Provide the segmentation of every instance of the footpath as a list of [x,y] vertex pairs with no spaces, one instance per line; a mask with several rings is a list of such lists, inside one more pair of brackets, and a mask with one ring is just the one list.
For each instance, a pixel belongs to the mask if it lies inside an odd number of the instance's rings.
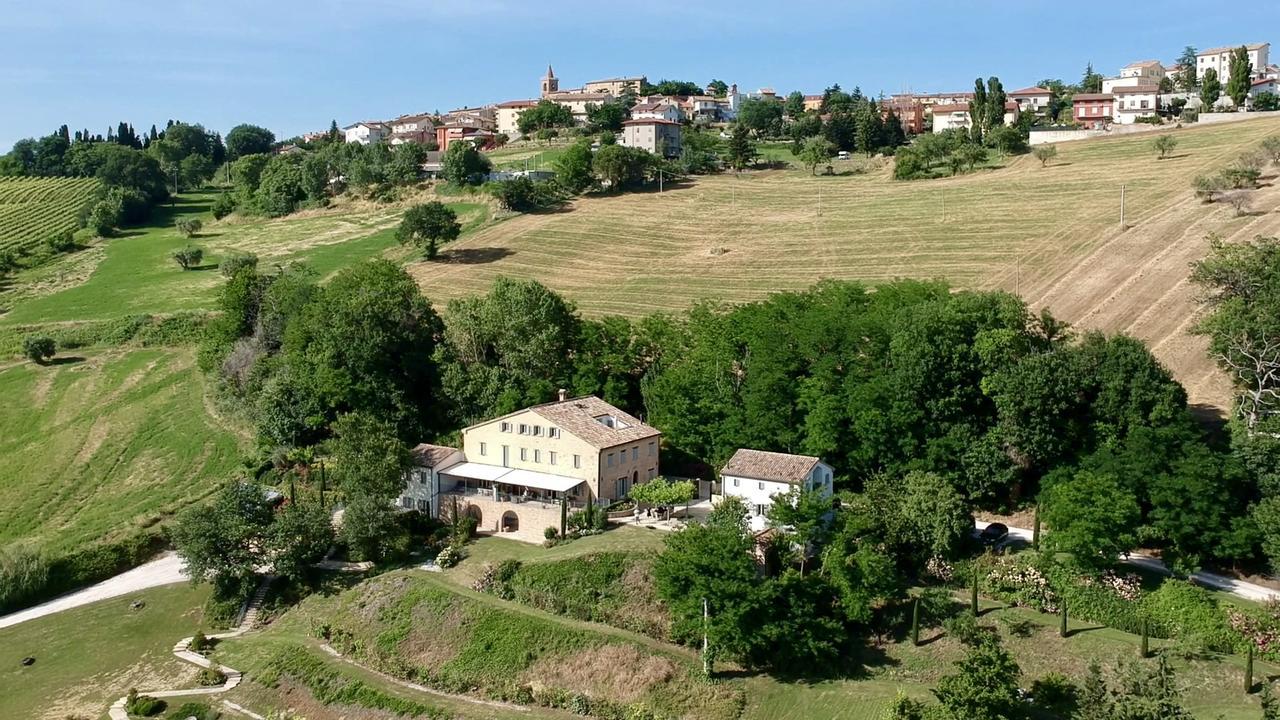
[[[202,668],[213,668],[223,674],[225,679],[221,685],[184,689],[148,691],[140,691],[139,694],[159,699],[219,694],[235,688],[241,683],[243,677],[240,671],[220,664],[215,667],[210,659],[190,649],[193,637],[185,637],[174,646],[172,653],[179,659]],[[245,605],[238,624],[232,631],[207,636],[214,641],[241,636],[253,628],[272,578],[268,576],[262,580],[254,595]],[[107,710],[110,720],[130,720],[125,708],[127,697],[121,697]],[[232,703],[224,701],[223,706],[227,709],[256,720],[265,720],[263,716]]]

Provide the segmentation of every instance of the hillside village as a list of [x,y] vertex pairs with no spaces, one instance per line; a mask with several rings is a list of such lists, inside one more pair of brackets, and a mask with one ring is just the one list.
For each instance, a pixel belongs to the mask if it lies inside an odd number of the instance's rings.
[[1280,175],[1280,69],[1261,42],[1184,53],[1007,91],[996,74],[965,90],[867,96],[859,87],[777,91],[631,75],[562,85],[551,64],[522,98],[357,122],[285,139],[248,122],[222,132],[179,120],[139,133],[126,121],[101,134],[63,126],[0,157],[0,394],[0,583],[0,719],[520,720],[1272,720],[1280,717]]
[[[579,88],[562,90],[550,64],[541,80],[537,99],[521,99],[456,109],[443,114],[423,113],[403,115],[391,120],[358,122],[342,127],[345,142],[401,144],[411,142],[433,145],[442,152],[454,141],[464,140],[486,150],[526,137],[519,122],[520,115],[546,101],[567,109],[575,125],[587,125],[589,113],[603,105],[622,104],[628,113],[618,143],[671,157],[680,155],[680,125],[724,127],[735,121],[744,103],[763,102],[785,105],[789,119],[798,111],[823,113],[828,95],[796,92],[782,96],[770,87],[743,93],[736,84],[714,83],[698,94],[646,94],[652,87],[644,75],[588,81]],[[1280,66],[1271,62],[1269,42],[1244,45],[1251,70],[1245,104],[1235,109],[1232,98],[1223,94],[1207,106],[1196,89],[1207,75],[1224,80],[1229,76],[1230,57],[1236,47],[1209,48],[1194,54],[1194,66],[1150,60],[1136,61],[1120,69],[1116,76],[1085,79],[1101,83],[1082,92],[1064,93],[1061,83],[1051,87],[1033,86],[1006,92],[1004,123],[1013,127],[1026,114],[1030,130],[1073,127],[1088,130],[1184,118],[1183,112],[1274,109]],[[908,136],[969,127],[973,91],[921,93],[903,92],[880,98],[881,113],[896,120]],[[325,133],[304,134],[303,141],[320,139]]]

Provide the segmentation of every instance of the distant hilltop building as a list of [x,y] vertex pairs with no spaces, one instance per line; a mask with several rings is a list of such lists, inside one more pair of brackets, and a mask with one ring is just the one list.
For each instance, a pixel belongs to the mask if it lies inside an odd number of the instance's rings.
[[555,76],[551,65],[549,63],[546,74],[541,79],[540,97],[544,98],[554,93],[558,92],[559,86],[559,81]]
[[549,63],[546,74],[540,79],[540,98],[551,98],[556,95],[606,95],[616,98],[630,91],[635,94],[640,94],[643,85],[648,81],[644,75],[611,78],[589,81],[580,88],[561,91],[559,85],[559,80],[555,75],[552,67]]

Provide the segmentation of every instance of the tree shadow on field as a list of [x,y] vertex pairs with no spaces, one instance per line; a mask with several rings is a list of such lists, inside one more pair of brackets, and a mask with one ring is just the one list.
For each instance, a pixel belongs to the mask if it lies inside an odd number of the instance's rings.
[[1189,153],[1180,153],[1178,154],[1173,154],[1167,155],[1163,158],[1158,158],[1158,159],[1167,161],[1168,160],[1182,159],[1183,158],[1189,157],[1192,155]]
[[1215,432],[1220,432],[1225,430],[1228,419],[1221,408],[1203,403],[1193,403],[1188,406],[1193,418],[1205,428]]
[[59,356],[48,360],[45,364],[49,366],[56,366],[76,364],[83,362],[87,359],[80,356]]
[[513,250],[503,247],[481,247],[477,248],[458,248],[445,251],[440,253],[434,261],[442,263],[474,265],[491,263],[511,256],[515,254]]
[[219,263],[207,263],[194,266],[192,266],[186,270],[189,272],[201,272],[219,269]]

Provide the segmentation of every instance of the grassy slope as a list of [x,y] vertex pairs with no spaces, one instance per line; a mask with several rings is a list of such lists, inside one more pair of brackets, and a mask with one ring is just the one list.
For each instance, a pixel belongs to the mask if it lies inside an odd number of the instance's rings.
[[[185,195],[173,206],[159,207],[153,220],[145,227],[127,230],[94,249],[96,265],[80,269],[59,281],[57,274],[61,267],[41,268],[28,278],[21,275],[7,302],[13,305],[0,319],[0,325],[97,320],[144,313],[156,314],[212,309],[216,292],[223,280],[215,267],[220,258],[233,252],[254,252],[265,266],[305,261],[323,277],[359,261],[388,253],[397,258],[410,258],[411,251],[398,247],[393,233],[403,207],[350,202],[325,210],[307,211],[281,219],[229,218],[214,222],[208,213],[214,193]],[[191,243],[206,251],[201,270],[182,272],[171,258],[173,252]],[[475,202],[449,202],[467,228],[476,227],[490,216],[488,206]],[[174,228],[175,220],[186,217],[200,217],[206,228],[193,240],[184,239]],[[85,262],[73,255],[60,261],[66,267]],[[22,285],[43,280],[48,287],[36,290]]]
[[[135,686],[145,689],[171,686],[190,681],[195,672],[170,655],[175,641],[200,629],[201,607],[209,592],[185,584],[152,589],[78,608],[0,630],[0,717],[11,718],[61,720],[70,715],[99,718],[110,703]],[[33,655],[37,660],[31,667],[21,667],[20,658]],[[135,599],[145,602],[145,608],[134,612],[129,606]]]
[[[417,570],[382,575],[336,598],[310,598],[263,634],[227,642],[223,656],[234,666],[261,673],[276,650],[285,646],[317,646],[310,630],[325,622],[337,632],[348,632],[363,649],[359,661],[407,670],[439,673],[446,686],[468,687],[481,699],[492,693],[509,692],[525,682],[536,688],[544,684],[593,695],[600,691],[614,698],[634,692],[630,699],[666,706],[676,702],[696,713],[695,704],[712,717],[726,717],[725,706],[733,706],[733,691],[691,685],[695,662],[688,652],[627,631],[559,617],[459,587],[446,578]],[[611,648],[626,661],[625,667],[599,662],[617,658],[605,648]],[[547,680],[547,671],[560,674],[558,680]]]
[[438,263],[417,265],[413,271],[433,296],[482,293],[498,275],[536,278],[565,293],[589,313],[637,314],[682,308],[699,299],[754,300],[779,290],[800,289],[824,277],[880,282],[897,277],[945,277],[964,287],[1015,286],[1019,272],[1028,278],[1063,256],[1076,257],[1090,249],[1117,224],[1119,184],[1127,184],[1127,219],[1134,224],[1190,194],[1189,181],[1197,173],[1222,167],[1241,150],[1280,130],[1280,121],[1262,120],[1174,131],[1180,142],[1175,158],[1157,162],[1149,135],[1062,144],[1056,161],[1044,169],[1030,156],[1010,158],[1005,169],[931,181],[896,182],[889,179],[889,165],[861,174],[814,178],[804,169],[703,177],[666,192],[580,199],[571,212],[520,217],[472,235],[458,247],[503,249],[507,254],[494,262],[463,267]]
[[148,524],[209,493],[239,462],[241,440],[206,412],[203,381],[195,370],[192,350],[143,349],[90,354],[82,360],[42,367],[20,362],[0,371],[0,395],[10,400],[0,404],[0,453],[5,470],[0,476],[0,545],[23,537],[55,550],[64,550]]
[[[882,651],[868,650],[865,676],[854,679],[802,683],[782,682],[764,674],[745,679],[748,704],[745,717],[751,720],[879,720],[887,703],[900,691],[920,699],[930,699],[930,689],[940,677],[952,671],[952,663],[963,655],[959,644],[936,630],[923,632],[924,639],[936,638],[918,649],[907,643],[890,643]],[[1037,627],[1032,636],[1025,639],[1001,632],[1022,668],[1024,686],[1054,670],[1076,678],[1083,677],[1090,660],[1097,659],[1107,667],[1118,660],[1136,658],[1138,637],[1087,623],[1071,622],[1074,634],[1066,641],[1057,636],[1057,618],[1022,609],[1009,609],[986,602],[983,623],[1004,629],[1004,619],[1029,620]],[[468,586],[484,563],[494,563],[509,557],[531,562],[562,560],[597,551],[631,549],[645,554],[658,551],[663,534],[624,526],[601,535],[548,550],[494,538],[475,543],[471,556],[444,576],[457,583]],[[1258,716],[1258,698],[1240,694],[1244,658],[1231,656],[1176,663],[1187,704],[1199,717],[1250,720]],[[1255,669],[1255,678],[1273,677],[1279,668],[1260,661]],[[1152,640],[1153,649],[1166,645],[1168,641]]]

